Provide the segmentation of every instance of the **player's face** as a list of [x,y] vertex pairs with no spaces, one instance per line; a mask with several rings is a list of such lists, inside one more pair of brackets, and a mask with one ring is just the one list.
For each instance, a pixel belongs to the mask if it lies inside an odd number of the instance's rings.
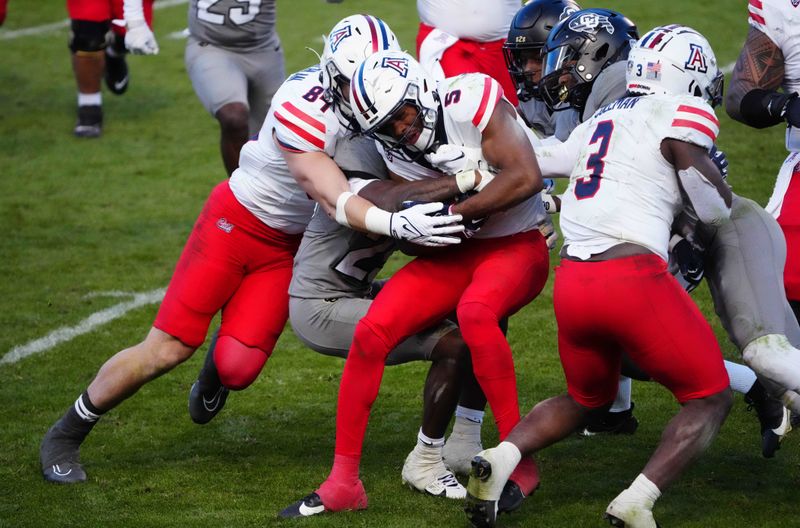
[[526,50],[519,53],[518,60],[525,76],[530,78],[535,84],[541,79],[543,64],[540,50]]
[[421,122],[419,109],[416,106],[406,103],[399,108],[395,113],[378,131],[379,134],[393,139],[395,143],[403,145],[414,145],[419,138],[423,128]]
[[349,104],[350,102],[350,82],[346,79],[341,76],[337,78],[337,82],[342,99]]

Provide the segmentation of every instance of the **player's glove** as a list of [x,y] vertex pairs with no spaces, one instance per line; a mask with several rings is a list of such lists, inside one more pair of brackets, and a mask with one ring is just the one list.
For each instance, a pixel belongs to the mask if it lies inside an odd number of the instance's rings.
[[403,202],[403,206],[408,208],[396,213],[391,213],[390,224],[390,232],[392,237],[400,240],[404,240],[420,245],[437,247],[460,243],[460,238],[454,235],[464,232],[465,226],[460,223],[462,219],[461,215],[449,213],[449,207],[440,202],[421,203],[417,202]]
[[800,99],[799,94],[796,92],[789,95],[787,100],[781,111],[780,116],[786,120],[788,124],[793,127],[800,128]]
[[672,241],[673,242],[671,251],[682,276],[687,283],[686,288],[687,293],[693,291],[700,283],[704,275],[704,263],[701,255],[692,245],[688,240],[677,235],[674,235]]
[[465,171],[473,169],[488,169],[487,164],[482,159],[482,152],[480,148],[469,147],[450,144],[442,144],[437,147],[436,151],[425,155],[425,159],[435,168],[443,173],[453,175]]
[[712,146],[709,152],[709,156],[711,160],[716,166],[719,170],[721,174],[723,179],[727,179],[729,162],[728,163],[727,157],[724,151],[718,149],[716,145],[712,145]]
[[159,53],[159,48],[154,35],[144,19],[131,19],[126,21],[125,47],[132,53],[135,54],[154,55]]
[[543,222],[539,224],[538,229],[545,239],[547,244],[548,250],[553,250],[556,246],[559,236],[549,215]]
[[[464,228],[463,233],[464,238],[470,238],[474,236],[486,222],[486,217],[478,219],[465,220],[458,214],[461,224]],[[475,193],[471,192],[457,196],[452,203],[441,203],[441,209],[433,213],[434,216],[441,216],[452,215],[452,206],[466,199]],[[427,203],[412,200],[402,201],[401,205],[404,210],[420,204]]]

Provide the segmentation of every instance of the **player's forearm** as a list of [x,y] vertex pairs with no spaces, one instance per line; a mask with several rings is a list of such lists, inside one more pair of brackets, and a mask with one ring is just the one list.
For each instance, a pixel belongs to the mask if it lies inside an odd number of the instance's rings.
[[519,166],[501,171],[486,187],[477,194],[453,206],[453,212],[461,215],[466,219],[476,219],[485,217],[493,213],[506,210],[524,201],[542,190],[543,186],[542,178],[535,160],[533,166],[525,168]]
[[388,211],[399,211],[402,207],[402,202],[407,201],[432,202],[444,201],[452,198],[460,193],[455,177],[448,176],[439,178],[411,182],[375,181],[358,192],[358,195],[368,200],[377,206]]

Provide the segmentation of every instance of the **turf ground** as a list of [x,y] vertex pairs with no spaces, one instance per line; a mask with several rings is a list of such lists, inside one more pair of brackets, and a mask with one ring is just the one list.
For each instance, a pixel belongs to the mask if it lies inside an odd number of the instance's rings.
[[[105,93],[106,128],[100,140],[80,140],[73,137],[75,91],[66,44],[67,26],[23,36],[14,31],[65,20],[64,0],[11,0],[9,16],[0,33],[0,221],[7,229],[0,241],[0,355],[7,358],[0,370],[0,526],[273,526],[276,512],[311,490],[325,478],[332,458],[336,393],[343,362],[311,353],[287,329],[265,371],[248,391],[232,395],[224,412],[206,427],[190,423],[185,399],[206,350],[152,384],[102,419],[81,450],[90,481],[84,485],[64,487],[45,484],[39,471],[38,446],[43,433],[87,385],[106,357],[144,337],[157,309],[146,297],[167,284],[176,258],[211,187],[224,177],[217,145],[217,125],[196,100],[183,65],[184,40],[170,36],[186,27],[186,4],[175,2],[156,12],[155,28],[162,51],[157,57],[131,57],[132,85],[122,98]],[[760,458],[757,421],[739,397],[730,417],[712,448],[660,502],[655,513],[664,527],[800,526],[796,513],[800,438],[789,438],[775,460]],[[603,508],[639,471],[677,405],[659,386],[635,383],[634,396],[641,425],[635,436],[622,438],[570,438],[539,455],[543,487],[518,513],[503,520],[503,526],[600,526]],[[388,368],[369,428],[361,473],[370,496],[370,510],[287,523],[312,526],[463,526],[465,522],[460,504],[413,493],[400,484],[400,468],[418,430],[425,364]],[[346,14],[367,11],[388,20],[404,46],[412,50],[417,20],[413,1],[345,0],[340,5],[316,0],[278,1],[280,31],[290,73],[316,60],[306,46],[321,50],[321,35]],[[707,34],[722,65],[733,63],[747,31],[745,0],[676,0],[656,2],[610,0],[602,6],[622,10],[644,30],[661,23],[684,22]],[[542,295],[511,320],[510,338],[517,364],[522,409],[565,389],[557,355],[551,300],[552,279]],[[781,130],[753,131],[730,121],[721,110],[720,146],[728,152],[734,189],[765,204],[783,155]],[[713,324],[727,357],[737,356],[714,317],[705,285],[694,296]],[[6,354],[47,336],[39,353],[12,363]],[[105,324],[92,325],[104,314],[118,313],[138,298],[141,306]],[[484,427],[484,445],[497,443],[491,426]]]

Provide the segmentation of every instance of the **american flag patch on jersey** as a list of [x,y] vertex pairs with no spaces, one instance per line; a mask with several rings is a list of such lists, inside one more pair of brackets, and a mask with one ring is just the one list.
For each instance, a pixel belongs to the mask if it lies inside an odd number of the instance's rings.
[[661,77],[661,68],[662,66],[660,62],[653,63],[648,61],[646,68],[646,79],[651,80],[659,80]]

